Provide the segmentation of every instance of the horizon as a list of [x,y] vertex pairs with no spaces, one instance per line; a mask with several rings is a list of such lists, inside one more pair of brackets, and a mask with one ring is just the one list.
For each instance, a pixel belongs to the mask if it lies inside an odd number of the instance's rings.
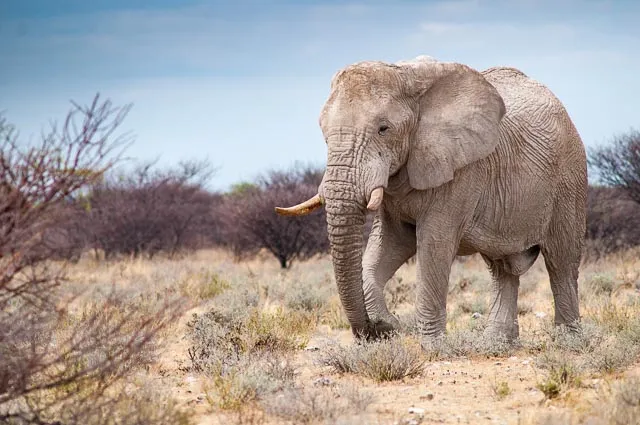
[[269,169],[290,167],[296,162],[324,165],[327,153],[318,124],[318,114],[329,93],[330,78],[343,66],[364,60],[398,61],[426,54],[442,61],[460,62],[480,70],[499,65],[513,66],[549,87],[565,105],[587,148],[606,142],[637,125],[635,98],[640,91],[640,54],[639,4],[629,1],[551,0],[486,1],[478,0],[340,2],[336,0],[296,2],[287,0],[269,3],[254,1],[221,2],[164,0],[153,2],[116,0],[87,2],[81,0],[33,1],[4,0],[0,5],[0,55],[5,59],[0,70],[0,113],[20,131],[22,141],[35,140],[50,120],[63,120],[72,100],[85,105],[98,92],[118,105],[133,103],[134,107],[120,129],[137,135],[127,154],[145,162],[159,157],[159,166],[171,166],[182,160],[209,158],[218,169],[211,182],[212,189],[225,190],[235,183],[249,181]]

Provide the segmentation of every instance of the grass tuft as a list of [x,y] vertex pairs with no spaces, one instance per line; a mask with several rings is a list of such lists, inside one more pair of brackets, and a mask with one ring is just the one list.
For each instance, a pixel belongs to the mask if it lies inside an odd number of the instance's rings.
[[425,363],[421,348],[418,343],[406,337],[396,335],[377,341],[368,342],[364,341],[350,346],[331,345],[326,348],[321,359],[323,365],[331,367],[334,372],[341,373],[351,373],[373,379],[378,382],[392,381],[415,377],[421,374]]

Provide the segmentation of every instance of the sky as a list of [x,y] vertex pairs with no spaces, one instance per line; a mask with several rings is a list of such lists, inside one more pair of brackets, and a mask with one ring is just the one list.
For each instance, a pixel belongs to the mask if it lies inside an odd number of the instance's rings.
[[158,159],[160,167],[182,160],[207,158],[219,168],[211,185],[223,191],[236,182],[250,180],[268,169],[290,167],[295,161],[324,165],[327,151],[318,125],[319,112],[328,95],[331,77],[342,67],[363,60],[397,61],[427,54],[439,60],[464,63],[479,70],[498,65],[513,66],[548,86],[564,103],[587,147],[609,142],[614,135],[639,127],[640,57],[640,2],[620,0],[421,0],[325,1],[83,0],[0,0],[0,112],[20,130],[21,141],[35,141],[51,120],[63,120],[71,101],[88,104],[97,92],[119,105],[133,103],[133,108],[120,129],[134,133],[135,141],[126,154],[142,160]]

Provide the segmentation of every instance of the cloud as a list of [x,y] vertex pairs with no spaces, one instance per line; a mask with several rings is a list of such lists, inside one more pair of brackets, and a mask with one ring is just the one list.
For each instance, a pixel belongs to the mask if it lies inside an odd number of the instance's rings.
[[[208,156],[223,167],[218,177],[221,185],[250,177],[270,166],[285,166],[298,159],[324,162],[325,150],[317,124],[318,113],[327,96],[332,74],[346,64],[365,59],[396,61],[426,54],[441,60],[460,61],[480,69],[498,65],[516,66],[548,85],[567,106],[587,144],[600,140],[635,123],[635,93],[640,91],[640,59],[635,54],[640,30],[627,21],[629,12],[596,2],[537,0],[510,1],[467,0],[428,2],[382,0],[367,2],[309,4],[300,2],[216,2],[149,9],[123,9],[2,22],[0,57],[12,59],[0,66],[0,107],[27,135],[37,133],[41,124],[66,112],[69,98],[85,102],[98,90],[118,103],[135,102],[134,108],[125,125],[139,136],[130,154],[144,158],[160,156],[167,162],[191,156]],[[603,16],[608,6],[620,25],[611,25]]]

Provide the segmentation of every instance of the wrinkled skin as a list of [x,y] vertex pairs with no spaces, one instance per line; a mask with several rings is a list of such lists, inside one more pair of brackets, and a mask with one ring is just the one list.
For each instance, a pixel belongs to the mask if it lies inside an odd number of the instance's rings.
[[[579,316],[577,277],[584,237],[587,182],[585,152],[582,142],[563,105],[547,88],[514,68],[492,68],[481,73],[461,64],[439,62],[426,57],[395,64],[364,62],[348,66],[333,77],[330,95],[320,115],[320,125],[328,147],[327,168],[318,194],[326,209],[335,276],[342,304],[355,335],[374,338],[397,327],[399,322],[388,310],[382,293],[387,282],[405,261],[416,254],[417,262],[416,312],[419,329],[425,337],[439,337],[445,332],[447,288],[451,266],[456,255],[482,254],[494,279],[487,333],[513,339],[518,336],[517,299],[520,278],[542,253],[548,271],[555,304],[555,322],[578,330]],[[377,209],[374,225],[364,255],[362,233],[368,201],[370,209]],[[376,202],[369,199],[376,188],[383,188]]]

